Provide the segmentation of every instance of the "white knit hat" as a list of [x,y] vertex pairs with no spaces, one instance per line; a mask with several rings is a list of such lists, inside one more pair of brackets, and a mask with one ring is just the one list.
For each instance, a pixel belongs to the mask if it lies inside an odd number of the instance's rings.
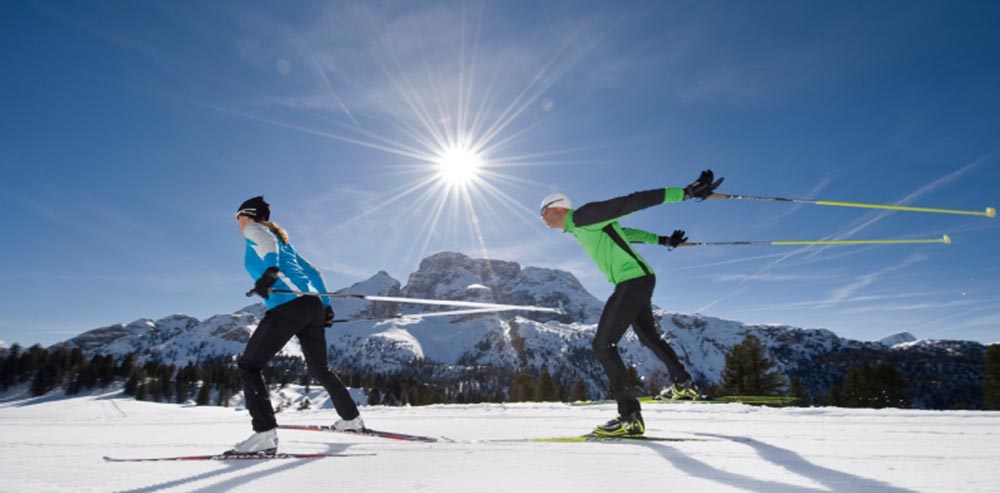
[[573,208],[572,204],[568,196],[559,192],[548,195],[541,203],[540,212],[544,215],[546,209],[550,207],[557,207],[569,209]]

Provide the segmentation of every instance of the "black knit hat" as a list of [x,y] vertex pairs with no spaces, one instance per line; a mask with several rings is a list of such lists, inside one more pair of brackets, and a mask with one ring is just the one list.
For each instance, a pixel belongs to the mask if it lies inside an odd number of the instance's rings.
[[262,221],[268,221],[270,216],[269,204],[265,202],[263,196],[257,196],[247,200],[241,204],[237,213],[236,216],[244,215]]

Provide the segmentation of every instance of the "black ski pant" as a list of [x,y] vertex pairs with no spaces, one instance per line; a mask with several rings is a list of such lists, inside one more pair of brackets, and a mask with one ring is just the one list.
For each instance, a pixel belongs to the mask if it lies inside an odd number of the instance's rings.
[[685,382],[691,378],[673,350],[659,335],[652,312],[651,298],[655,285],[655,275],[648,275],[643,277],[622,282],[618,284],[606,304],[601,316],[593,344],[594,354],[603,367],[609,379],[610,386],[617,402],[619,415],[623,417],[640,410],[640,405],[629,384],[627,370],[617,350],[617,345],[630,324],[643,345],[649,348],[665,365],[673,382]]
[[249,340],[242,356],[237,363],[243,384],[246,407],[251,415],[254,432],[266,431],[277,427],[268,389],[263,376],[263,368],[285,345],[294,336],[298,337],[310,375],[322,384],[331,397],[338,415],[344,419],[352,419],[360,415],[358,409],[342,381],[328,368],[327,347],[325,336],[323,303],[314,296],[303,296],[268,310]]

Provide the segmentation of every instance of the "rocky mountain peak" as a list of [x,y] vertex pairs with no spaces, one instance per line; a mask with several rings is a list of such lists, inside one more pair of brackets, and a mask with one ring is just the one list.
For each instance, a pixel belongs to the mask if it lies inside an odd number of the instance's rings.
[[[577,278],[568,272],[552,269],[533,267],[522,268],[517,262],[491,259],[473,259],[458,252],[439,252],[422,261],[418,270],[410,275],[407,284],[402,290],[406,297],[489,302],[521,305],[562,306],[567,315],[558,316],[553,314],[528,312],[520,315],[533,320],[542,321],[556,320],[567,323],[594,323],[599,318],[603,305],[584,288]],[[508,313],[500,315],[508,319],[514,314]]]
[[883,338],[877,341],[882,344],[890,347],[895,346],[899,344],[909,343],[917,341],[917,338],[909,332],[901,332]]

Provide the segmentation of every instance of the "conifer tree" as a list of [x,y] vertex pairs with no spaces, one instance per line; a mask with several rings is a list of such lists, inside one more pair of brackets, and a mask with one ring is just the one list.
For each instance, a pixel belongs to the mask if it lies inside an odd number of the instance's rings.
[[725,359],[725,367],[722,374],[722,389],[724,393],[731,395],[777,395],[784,390],[787,381],[775,368],[775,361],[767,355],[766,351],[760,339],[748,333],[741,343],[737,344]]
[[21,355],[21,346],[18,344],[13,344],[10,348],[4,361],[0,379],[0,391],[5,390],[16,383],[19,377],[18,372],[19,370],[18,365]]
[[534,379],[528,372],[521,372],[515,376],[510,388],[508,396],[508,400],[512,402],[529,402],[535,400],[535,394],[534,390],[536,386]]
[[845,377],[842,389],[842,405],[849,407],[883,408],[887,407],[908,408],[912,405],[909,396],[908,385],[904,377],[890,363],[882,362],[874,366],[870,365],[868,361],[864,361],[850,369]]
[[789,389],[789,396],[796,398],[795,405],[801,407],[808,407],[812,405],[812,401],[808,392],[808,391],[798,378],[794,378],[791,382]]
[[130,396],[135,396],[140,382],[140,371],[132,371],[129,375],[124,387],[124,394]]
[[30,391],[33,396],[40,396],[45,394],[57,387],[61,382],[63,377],[64,371],[59,361],[49,361],[36,371],[31,383]]
[[645,390],[648,395],[656,395],[663,389],[667,387],[668,378],[664,371],[660,368],[654,368],[647,376],[645,383]]
[[571,388],[567,399],[571,402],[585,401],[589,400],[589,397],[586,385],[582,379],[578,379]]
[[826,405],[838,407],[843,405],[843,401],[842,392],[840,386],[832,385],[829,389]]
[[210,405],[211,395],[209,382],[205,381],[202,384],[198,392],[196,399],[196,406],[205,406]]
[[233,395],[233,391],[228,387],[222,386],[219,391],[218,406],[223,407],[229,407]]
[[4,382],[7,381],[9,369],[8,358],[4,355],[0,357],[0,391],[5,390],[10,386]]
[[135,367],[136,357],[137,359],[136,353],[128,353],[122,360],[120,365],[117,370],[118,376],[125,378],[129,378],[133,373]]
[[641,392],[644,387],[642,379],[639,377],[637,369],[634,365],[630,365],[627,369],[627,375],[629,388],[634,389],[633,391],[637,392]]
[[44,366],[49,357],[48,352],[39,344],[35,344],[28,348],[21,356],[17,364],[17,373],[19,376],[18,381],[23,382],[33,378],[36,372]]
[[368,405],[372,406],[382,404],[381,398],[380,397],[380,393],[378,389],[373,387],[369,390],[367,395],[368,399]]
[[149,395],[147,387],[145,383],[140,382],[137,388],[135,395],[135,399],[140,401],[144,401],[148,400],[148,395]]
[[538,388],[535,394],[535,400],[542,402],[552,402],[557,401],[558,397],[556,386],[549,372],[546,370],[542,375],[539,381]]
[[983,370],[984,377],[983,384],[983,396],[984,408],[988,410],[1000,410],[1000,344],[994,344],[987,347],[984,357]]

